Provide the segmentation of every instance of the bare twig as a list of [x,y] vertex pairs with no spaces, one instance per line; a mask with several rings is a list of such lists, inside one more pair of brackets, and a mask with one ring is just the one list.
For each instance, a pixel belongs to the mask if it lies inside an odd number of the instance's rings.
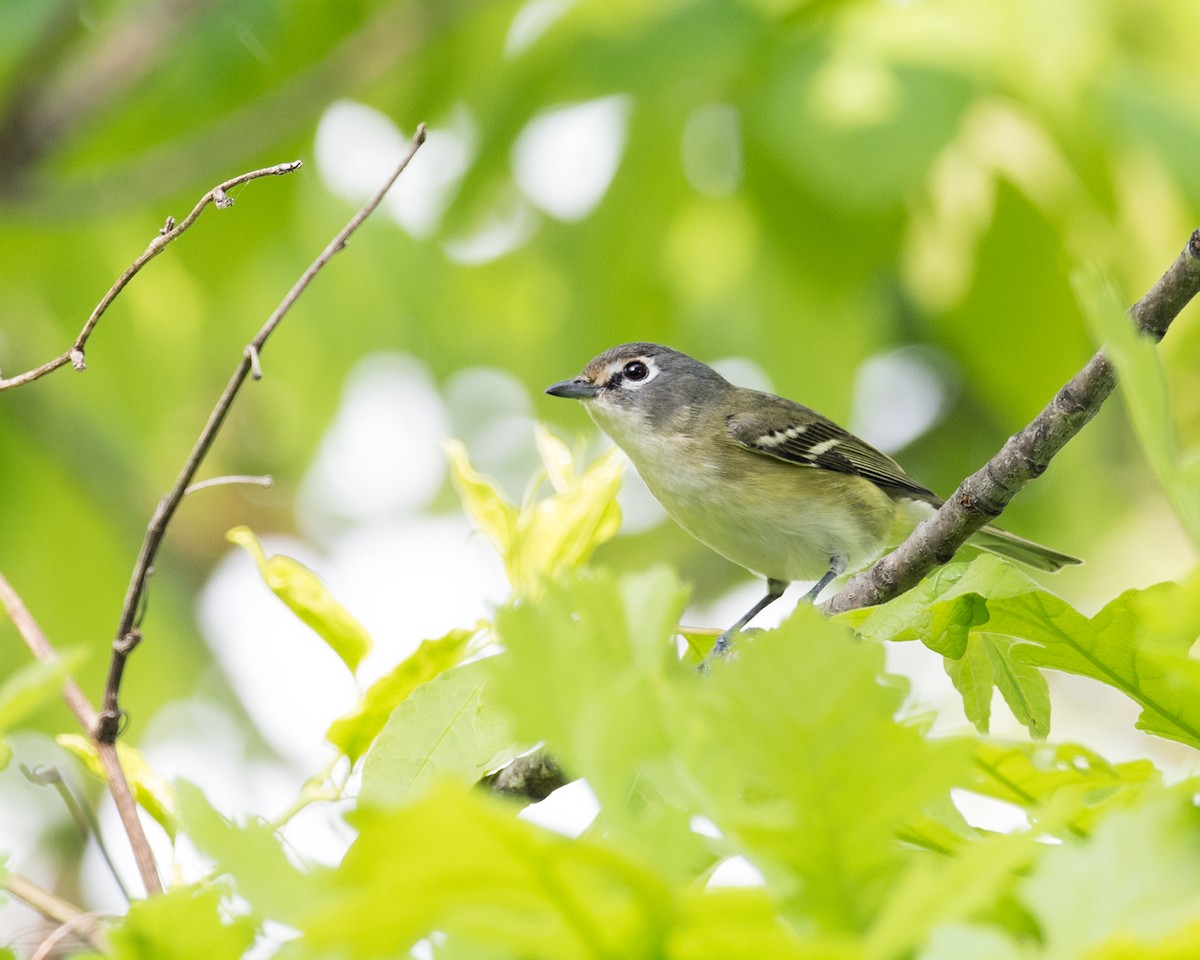
[[[129,839],[147,892],[153,893],[161,891],[161,885],[145,833],[137,813],[136,807],[113,743],[101,743],[96,735],[99,725],[97,713],[73,679],[69,677],[64,681],[63,691],[64,699],[95,746],[105,772],[111,794]],[[39,660],[55,660],[57,656],[45,635],[19,596],[4,577],[0,574],[0,602],[30,649]]]
[[226,192],[238,185],[263,177],[288,174],[300,168],[302,161],[294,161],[242,174],[215,187],[203,196],[188,216],[177,224],[169,218],[166,226],[154,237],[146,249],[126,270],[95,307],[72,346],[63,353],[38,367],[9,378],[0,378],[0,391],[20,386],[38,379],[69,363],[77,370],[86,369],[85,350],[87,342],[103,314],[132,278],[170,243],[191,227],[210,203],[220,208],[232,204]]
[[95,914],[86,913],[74,905],[39,886],[20,874],[10,873],[5,877],[3,886],[6,891],[29,906],[48,919],[55,921],[67,928],[63,936],[70,934],[78,937],[96,950],[106,950],[107,946],[100,922],[101,918]]
[[273,478],[268,475],[255,476],[241,475],[232,475],[212,478],[194,483],[187,487],[184,492],[186,496],[201,490],[223,485],[254,485],[266,488],[271,487],[274,482]]
[[105,915],[95,912],[82,913],[64,922],[47,937],[42,942],[30,956],[30,960],[43,960],[64,955],[59,950],[60,944],[69,937],[73,937],[101,952],[106,952],[107,946],[104,930],[99,924]]
[[56,791],[76,826],[82,841],[94,840],[105,864],[127,902],[131,899],[127,888],[111,856],[93,809],[78,800],[58,768],[51,765],[31,770],[22,764],[21,769],[27,780],[37,785],[51,787]]
[[119,760],[115,742],[104,742],[98,737],[99,726],[92,737],[116,807],[129,840],[134,857],[147,894],[154,894],[163,891],[150,845],[137,811],[137,805]]
[[265,323],[243,353],[242,358],[213,409],[173,487],[161,500],[149,524],[130,581],[116,634],[97,732],[99,741],[112,744],[119,733],[120,715],[118,696],[127,656],[142,638],[136,622],[154,560],[167,528],[187,489],[220,430],[236,396],[245,380],[251,373],[267,340],[319,271],[344,248],[349,238],[376,208],[425,140],[425,127],[422,123],[417,129],[408,152],[377,192],[330,242],[325,249],[304,272]]
[[[935,515],[922,522],[898,548],[852,579],[824,606],[832,614],[885,602],[912,588],[936,566],[947,563],[972,534],[997,517],[1026,483],[1040,475],[1058,451],[1090,421],[1116,386],[1116,375],[1105,353],[1101,349],[1029,425],[1008,440],[1002,449],[980,470],[965,480]],[[1176,316],[1200,290],[1200,229],[1192,234],[1180,255],[1155,286],[1128,311],[1138,329],[1160,341]]]

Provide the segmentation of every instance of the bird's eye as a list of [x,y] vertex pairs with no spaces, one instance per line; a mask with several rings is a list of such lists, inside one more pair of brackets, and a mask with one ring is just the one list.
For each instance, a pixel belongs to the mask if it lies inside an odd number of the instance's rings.
[[626,379],[636,382],[645,380],[648,376],[650,371],[647,365],[641,361],[632,361],[624,365],[622,373]]

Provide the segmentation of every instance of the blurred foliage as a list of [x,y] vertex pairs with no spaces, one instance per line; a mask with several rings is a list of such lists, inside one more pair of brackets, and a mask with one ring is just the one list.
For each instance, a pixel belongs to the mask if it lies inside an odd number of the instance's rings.
[[[610,344],[634,338],[666,341],[706,359],[740,354],[761,362],[779,390],[847,421],[857,369],[866,358],[901,344],[932,344],[951,360],[951,408],[903,457],[911,472],[944,492],[1037,410],[1092,350],[1069,279],[1081,263],[1105,272],[1127,303],[1143,291],[1181,247],[1200,196],[1190,148],[1200,142],[1200,115],[1186,95],[1200,15],[1186,0],[1042,3],[692,2],[414,2],[21,0],[0,11],[0,369],[11,375],[64,349],[101,295],[171,213],[180,217],[212,184],[251,168],[298,157],[310,162],[299,175],[246,185],[232,210],[210,212],[120,296],[91,343],[87,374],[64,371],[4,396],[0,428],[2,566],[51,635],[105,645],[146,518],[180,463],[245,341],[351,209],[328,193],[312,161],[315,129],[330,103],[352,97],[409,131],[420,121],[465,143],[469,159],[430,235],[414,238],[379,218],[308,292],[264,356],[268,377],[242,399],[212,454],[208,473],[273,473],[280,482],[272,493],[225,488],[180,512],[159,562],[151,627],[160,639],[140,649],[130,671],[164,682],[130,684],[128,708],[143,717],[195,676],[202,657],[187,603],[235,524],[289,528],[291,499],[352,363],[374,349],[409,350],[442,377],[468,364],[499,365],[536,391]],[[1105,565],[1093,552],[1098,512],[1116,519],[1146,500],[1162,509],[1119,417],[1110,413],[1013,507],[1009,525]],[[556,107],[623,96],[625,132],[613,181],[592,213],[569,223],[538,210],[516,184],[514,146],[531,120]],[[738,574],[670,529],[606,547],[608,562],[642,567],[653,555],[673,560],[707,592]],[[1200,434],[1194,324],[1180,323],[1163,349],[1184,444]],[[455,261],[452,243],[517,210],[532,224],[523,243],[483,264]],[[1089,571],[1070,571],[1055,586],[1084,593]],[[546,403],[545,412],[581,432],[579,413]],[[4,625],[0,662],[10,669],[19,659]],[[104,658],[94,657],[84,687],[97,687]]]
[[[213,675],[191,608],[232,527],[293,531],[295,495],[354,363],[377,349],[411,352],[442,381],[466,365],[498,366],[535,392],[621,340],[662,340],[707,360],[740,355],[760,363],[779,391],[850,422],[865,361],[914,344],[937,356],[944,409],[901,455],[910,472],[943,494],[1040,408],[1096,347],[1088,327],[1142,294],[1182,247],[1200,209],[1200,111],[1190,93],[1200,46],[1200,8],[1187,0],[984,1],[734,0],[13,0],[0,7],[0,371],[11,376],[65,350],[102,294],[172,216],[181,217],[216,182],[257,167],[301,157],[303,171],[238,189],[232,210],[210,211],[121,294],[89,343],[87,373],[65,370],[0,396],[0,566],[57,646],[90,653],[78,679],[95,698],[142,533],[250,336],[353,209],[313,146],[331,105],[350,100],[374,109],[406,138],[420,121],[466,156],[460,171],[441,154],[448,187],[439,216],[411,233],[378,215],[303,297],[264,353],[265,381],[248,386],[214,446],[204,474],[273,474],[273,491],[222,486],[184,502],[158,559],[143,643],[130,662],[123,698],[134,742],[154,711]],[[1093,618],[1077,612],[1190,568],[1189,546],[1165,515],[1197,516],[1192,449],[1200,435],[1200,330],[1185,312],[1151,362],[1128,348],[1136,436],[1112,405],[1011,508],[1006,525],[1089,560],[1053,581],[1070,604],[1025,581],[1018,591],[986,565],[956,569],[888,626],[934,638],[975,725],[987,729],[993,686],[1035,735],[1047,734],[1050,704],[1037,665],[1110,676],[1157,733],[1196,743],[1187,637],[1158,623],[1195,583],[1119,596]],[[695,848],[669,803],[617,825],[595,850],[565,852],[532,829],[513,828],[509,853],[586,878],[615,940],[644,931],[628,894],[648,882],[680,923],[646,941],[674,956],[729,956],[721,933],[741,925],[736,943],[768,943],[754,956],[860,956],[841,932],[867,929],[880,894],[871,883],[816,907],[804,899],[810,851],[801,843],[788,861],[763,858],[772,893],[713,891],[645,874],[641,844],[660,830],[672,871],[694,863]],[[683,594],[662,574],[588,581],[505,612],[518,651],[529,618],[576,604],[618,603],[653,620],[605,640],[573,626],[608,689],[676,690],[707,724],[724,711],[766,709],[744,690],[692,691],[657,647],[624,664],[624,642],[672,622]],[[593,210],[557,216],[527,181],[564,175],[530,168],[532,122],[552,110],[602,100],[617,121],[616,171]],[[1021,897],[1037,888],[1084,909],[1088,891],[1067,881],[1087,858],[1048,855],[1021,886],[1016,869],[963,897],[960,923],[941,913],[923,957],[1024,956],[1024,942],[967,914],[992,892],[1055,945],[1062,934]],[[964,772],[892,719],[894,697],[875,689],[863,715],[928,776],[882,810],[844,865],[880,878],[904,875],[916,904],[926,877],[876,840]],[[668,770],[640,779],[678,719],[658,713],[621,758],[605,760],[595,717],[560,726],[547,716],[512,719],[519,739],[547,737],[614,798],[623,784],[677,799],[683,787]],[[619,572],[666,561],[705,599],[741,574],[667,525],[600,545],[596,558]],[[427,681],[449,685],[467,637],[456,634],[377,688],[329,739],[355,760],[397,704]],[[136,910],[119,955],[149,956],[182,915],[201,917],[235,954],[246,940],[206,892]],[[1098,834],[1097,859],[1141,831],[1167,846],[1192,833],[1171,796]],[[1198,934],[1132,927],[1093,949],[1097,957],[1186,955]],[[747,827],[716,794],[702,808],[751,851],[765,831],[797,829],[786,803]],[[1183,679],[1158,686],[1115,640],[1140,616],[1136,650]],[[29,661],[11,625],[0,621],[0,676],[10,677]],[[481,262],[461,252],[501,222],[512,226],[507,250]],[[580,561],[616,516],[604,513],[578,543],[546,547]],[[578,409],[547,401],[537,409],[572,434],[588,429]],[[879,667],[875,648],[846,655],[850,687]],[[909,949],[915,926],[871,940],[876,957]],[[67,710],[53,705],[35,717],[42,730],[70,729]],[[458,798],[455,809],[486,824],[496,810]],[[1015,866],[1030,854],[1018,840],[997,860]],[[380,816],[381,837],[418,829]],[[413,824],[432,824],[440,812],[421,800]],[[491,956],[448,940],[445,956]],[[531,585],[547,561],[524,553]],[[775,908],[806,919],[783,932]],[[727,730],[712,763],[735,752]],[[797,786],[772,778],[763,795]],[[360,855],[345,868],[374,876]],[[884,782],[886,765],[859,771]]]
[[[217,957],[274,956],[287,960],[420,956],[561,959],[598,957],[884,960],[945,955],[1060,959],[1105,956],[1185,956],[1199,948],[1200,822],[1194,778],[1167,788],[1149,761],[1114,763],[1075,743],[1009,743],[989,738],[972,687],[960,690],[981,735],[932,736],[927,723],[906,715],[907,681],[885,671],[885,643],[918,639],[950,660],[966,658],[976,633],[985,629],[995,673],[1039,675],[1038,667],[1076,673],[1125,693],[1143,707],[1140,726],[1200,750],[1194,707],[1200,700],[1200,674],[1186,654],[1200,629],[1200,576],[1121,594],[1090,620],[995,556],[949,565],[892,604],[831,619],[803,604],[777,630],[740,635],[735,652],[702,675],[680,657],[676,632],[688,591],[665,566],[619,577],[580,565],[587,548],[607,533],[595,520],[615,509],[616,487],[556,456],[560,469],[548,493],[530,495],[523,512],[558,511],[560,521],[502,541],[513,594],[491,623],[425,644],[375,686],[333,739],[353,762],[366,749],[357,790],[335,762],[309,779],[283,817],[229,820],[214,808],[200,783],[164,784],[135,749],[118,744],[140,805],[175,837],[181,830],[213,867],[198,882],[173,882],[167,894],[136,902],[108,936],[113,958],[191,957],[201,937]],[[598,813],[580,836],[565,836],[517,817],[518,806],[478,789],[486,774],[539,742],[592,789]],[[281,831],[306,805],[338,801],[355,833],[339,863],[324,867],[287,848]],[[993,798],[1021,812],[1024,823],[1008,834],[969,825],[953,794]],[[494,493],[460,454],[464,504],[492,531],[496,513],[480,504]],[[529,587],[530,564],[564,541],[586,548]],[[752,866],[761,882],[739,890],[716,882],[721,866],[736,859]],[[470,638],[488,655],[460,662]],[[59,741],[86,756],[89,745],[76,735]],[[291,605],[296,617],[309,623],[311,607]]]

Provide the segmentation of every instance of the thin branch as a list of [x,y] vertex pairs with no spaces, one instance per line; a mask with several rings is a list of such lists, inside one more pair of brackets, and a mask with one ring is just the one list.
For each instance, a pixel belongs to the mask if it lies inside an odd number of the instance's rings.
[[0,378],[0,391],[20,386],[38,379],[69,363],[82,372],[86,367],[85,358],[86,344],[100,319],[114,300],[141,269],[191,226],[211,203],[220,210],[233,204],[227,192],[235,186],[264,177],[288,174],[300,168],[302,161],[294,161],[242,174],[215,187],[203,196],[188,216],[177,224],[171,218],[142,254],[131,264],[95,307],[72,346],[63,353],[38,367],[9,378]]
[[102,951],[108,949],[98,915],[83,912],[78,907],[46,890],[20,874],[10,873],[4,879],[3,888],[13,896],[25,903],[43,916],[58,923],[67,928],[67,932],[78,937],[94,949]]
[[[144,830],[137,813],[136,807],[113,743],[102,743],[96,735],[100,725],[96,711],[73,679],[69,677],[64,680],[63,697],[96,748],[115,804],[129,839],[147,893],[160,892],[162,888]],[[30,649],[39,660],[55,660],[57,656],[45,635],[19,596],[4,577],[0,574],[0,602]]]
[[161,893],[162,887],[155,860],[138,813],[136,801],[121,766],[115,743],[101,741],[97,734],[93,734],[93,741],[116,807],[129,840],[139,872],[148,895]]
[[208,488],[229,485],[254,485],[266,488],[272,487],[274,480],[270,475],[253,476],[243,475],[232,475],[212,478],[194,483],[187,487],[184,492],[185,496]]
[[167,528],[187,489],[213,443],[241,387],[254,368],[267,340],[319,271],[344,248],[349,238],[376,208],[425,140],[425,125],[420,124],[407,153],[377,192],[339,232],[296,282],[244,351],[242,358],[212,411],[173,487],[161,500],[149,524],[130,581],[116,634],[97,732],[97,740],[112,744],[119,734],[120,714],[118,695],[126,660],[142,637],[136,623],[154,560]]
[[[922,522],[902,545],[850,580],[823,608],[831,614],[883,603],[909,590],[938,565],[948,562],[972,534],[996,518],[1025,484],[1045,471],[1054,455],[1092,419],[1116,386],[1116,375],[1105,353],[1101,349],[1029,425],[1009,439],[1002,448],[984,467],[965,480],[935,515]],[[1128,311],[1139,331],[1160,341],[1176,316],[1200,290],[1200,229],[1192,234],[1180,255],[1155,286]]]
[[69,937],[73,937],[101,952],[106,952],[107,944],[103,929],[98,922],[104,919],[106,915],[96,912],[79,913],[79,915],[61,924],[44,940],[30,956],[29,960],[46,960],[65,955],[59,948],[61,943]]
[[76,826],[81,839],[86,843],[89,839],[94,841],[114,881],[127,902],[132,899],[109,851],[94,811],[90,805],[77,799],[59,769],[52,765],[31,770],[22,764],[21,769],[27,780],[35,785],[52,787],[56,791]]

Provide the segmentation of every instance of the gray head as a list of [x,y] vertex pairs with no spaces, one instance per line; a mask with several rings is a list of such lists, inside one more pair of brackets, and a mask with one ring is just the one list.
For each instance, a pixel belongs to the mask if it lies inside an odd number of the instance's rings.
[[689,416],[696,412],[697,401],[702,397],[708,400],[719,399],[732,386],[713,369],[689,356],[668,347],[646,342],[635,342],[614,347],[593,358],[578,377],[551,385],[546,391],[548,395],[582,400],[592,416],[608,433],[622,425],[648,421],[655,425]]

